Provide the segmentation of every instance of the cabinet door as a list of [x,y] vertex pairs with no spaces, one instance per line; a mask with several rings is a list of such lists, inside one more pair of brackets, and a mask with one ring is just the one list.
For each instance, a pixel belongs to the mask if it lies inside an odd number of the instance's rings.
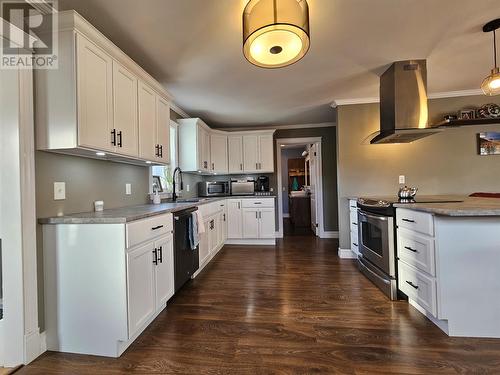
[[138,87],[138,78],[125,68],[115,61],[113,61],[113,118],[114,128],[117,134],[117,145],[115,149],[117,153],[132,156],[138,156],[138,124],[137,111],[138,103],[137,99]]
[[242,210],[243,224],[243,234],[242,238],[252,238],[254,239],[259,238],[259,210],[252,208],[245,208]]
[[111,132],[113,125],[112,81],[113,69],[111,57],[95,45],[80,35],[77,35],[76,43],[77,73],[78,120],[78,141],[80,146],[112,151],[114,147],[111,142],[112,140]]
[[274,172],[274,160],[273,139],[273,135],[260,135],[259,138],[259,159],[258,163],[259,168],[259,172]]
[[259,238],[270,239],[275,237],[275,210],[272,208],[261,208],[259,214]]
[[218,245],[218,230],[217,215],[210,217],[209,224],[209,251],[211,255],[214,253]]
[[199,242],[199,262],[200,266],[205,262],[208,260],[210,254],[209,233],[210,232],[209,225],[209,220],[205,220],[204,223],[205,228],[205,232],[201,234],[200,233]]
[[210,134],[210,144],[211,166],[211,171],[213,172],[227,174],[228,171],[227,136],[219,134]]
[[258,172],[258,146],[259,140],[257,135],[244,135],[243,138],[243,156],[244,172]]
[[228,136],[228,173],[243,173],[243,138],[240,136]]
[[243,236],[242,219],[241,200],[234,200],[232,199],[227,201],[227,238],[236,239],[241,239]]
[[168,164],[170,161],[170,106],[169,102],[162,98],[158,96],[157,97],[156,107],[157,111],[157,143],[159,146],[159,150],[157,159],[163,163]]
[[156,94],[153,89],[139,81],[138,98],[139,126],[139,156],[144,159],[152,161],[157,160],[157,148],[158,144],[156,141],[157,133]]
[[127,281],[128,303],[128,316],[129,338],[135,334],[155,312],[154,270],[153,257],[154,245],[152,242],[127,253]]
[[169,298],[174,295],[174,270],[173,247],[173,235],[171,234],[161,239],[160,239],[155,242],[155,248],[157,252],[158,263],[155,268],[156,311],[167,302]]
[[210,171],[210,149],[209,147],[210,137],[207,131],[202,127],[198,125],[197,132],[197,138],[198,160],[199,170],[206,171]]
[[224,244],[228,237],[227,234],[227,228],[228,230],[227,221],[227,209],[225,206],[221,215],[221,222],[222,234],[221,243]]

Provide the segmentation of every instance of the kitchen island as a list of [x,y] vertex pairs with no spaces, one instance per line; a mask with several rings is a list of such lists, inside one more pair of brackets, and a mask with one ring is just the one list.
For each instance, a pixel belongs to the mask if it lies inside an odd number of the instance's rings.
[[500,325],[498,321],[500,314],[500,225],[500,199],[480,198],[467,198],[463,202],[445,203],[396,203],[398,273],[398,289],[408,296],[409,302],[450,336],[477,337],[491,337],[500,338]]

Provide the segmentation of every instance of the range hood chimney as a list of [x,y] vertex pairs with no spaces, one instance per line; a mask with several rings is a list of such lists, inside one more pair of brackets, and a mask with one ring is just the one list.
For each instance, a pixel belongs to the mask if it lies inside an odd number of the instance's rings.
[[441,131],[442,129],[433,128],[428,125],[427,75],[426,60],[395,61],[382,75],[380,81],[380,132],[369,142],[373,144],[408,143]]

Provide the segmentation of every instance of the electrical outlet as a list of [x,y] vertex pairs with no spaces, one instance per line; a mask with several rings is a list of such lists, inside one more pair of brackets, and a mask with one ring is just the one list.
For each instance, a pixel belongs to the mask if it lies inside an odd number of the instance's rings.
[[66,199],[65,190],[65,182],[54,182],[54,200],[64,200]]
[[131,195],[132,193],[131,189],[131,185],[130,183],[126,183],[126,195]]
[[186,192],[189,192],[190,190],[190,186],[188,183],[186,186]]
[[400,175],[399,178],[399,184],[405,184],[406,182],[406,180],[405,175]]

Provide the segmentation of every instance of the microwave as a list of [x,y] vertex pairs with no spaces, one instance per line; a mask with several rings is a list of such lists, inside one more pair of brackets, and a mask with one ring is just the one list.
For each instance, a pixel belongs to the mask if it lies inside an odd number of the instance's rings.
[[229,183],[226,181],[215,181],[211,182],[198,182],[198,196],[203,197],[225,196],[229,195]]

